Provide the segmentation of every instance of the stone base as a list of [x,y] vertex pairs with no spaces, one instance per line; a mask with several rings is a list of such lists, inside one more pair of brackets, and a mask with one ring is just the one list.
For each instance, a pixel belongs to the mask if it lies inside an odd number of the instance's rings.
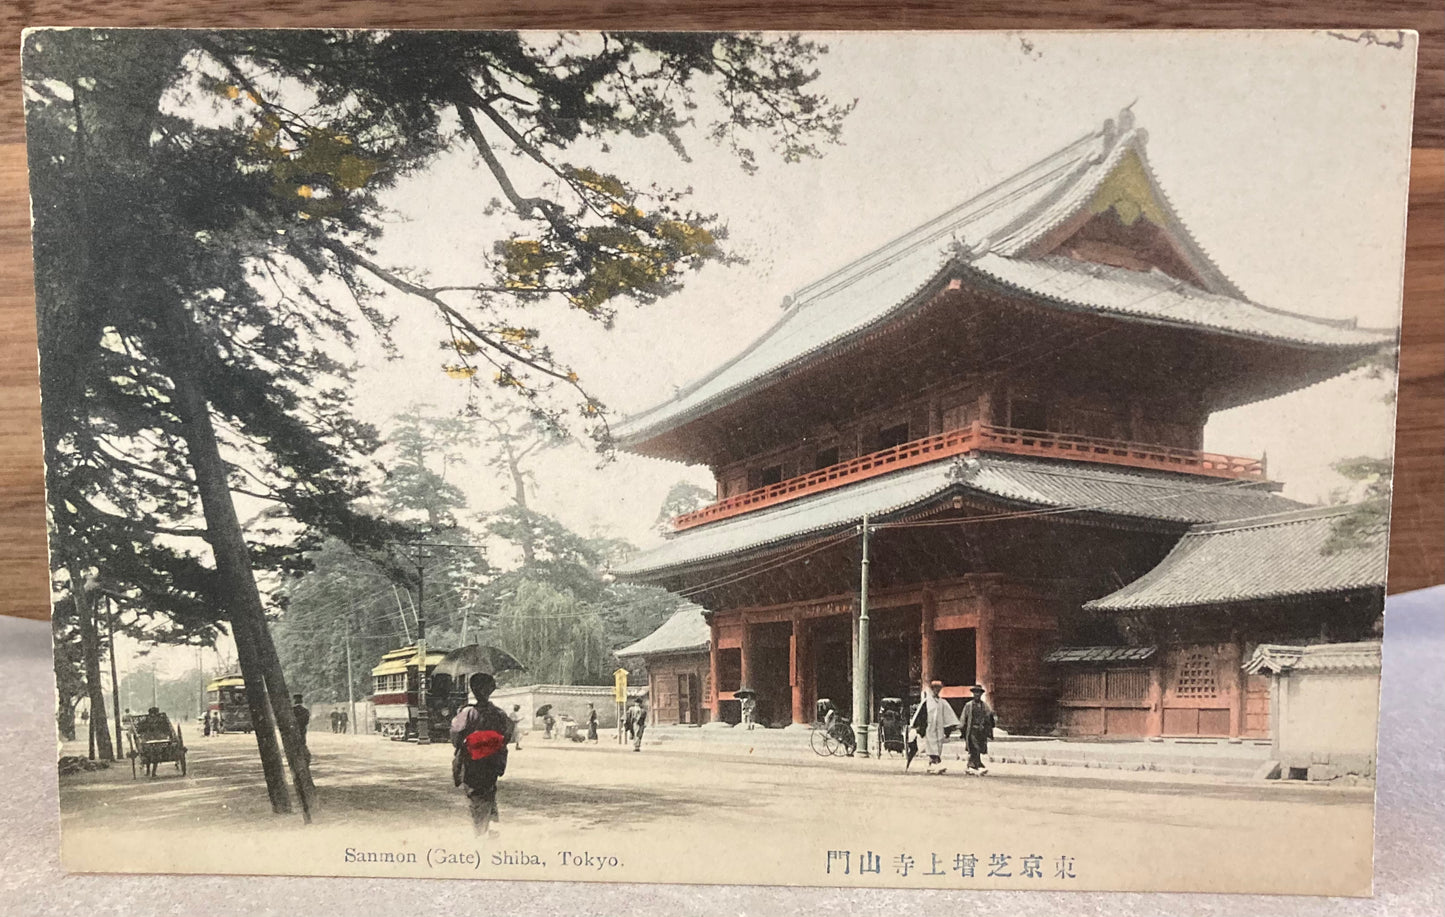
[[721,720],[711,721],[703,725],[701,728],[705,730],[732,729],[733,725]]

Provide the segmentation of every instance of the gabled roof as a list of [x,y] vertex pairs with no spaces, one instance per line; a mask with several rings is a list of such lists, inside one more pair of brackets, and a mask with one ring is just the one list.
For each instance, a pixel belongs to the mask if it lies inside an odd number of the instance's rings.
[[1348,322],[1332,322],[1274,309],[1239,298],[1211,293],[1157,270],[1144,272],[1063,257],[1015,258],[987,252],[967,264],[967,269],[1009,288],[1082,310],[1113,314],[1160,324],[1185,325],[1245,337],[1333,347],[1372,347],[1391,340],[1393,333],[1359,328]]
[[1193,527],[1153,570],[1116,592],[1085,604],[1086,608],[1102,611],[1126,611],[1211,605],[1254,600],[1325,594],[1384,587],[1386,577],[1387,544],[1383,535],[1332,553],[1325,553],[1339,519],[1357,507],[1339,506],[1309,510],[1271,518]]
[[640,640],[615,652],[619,658],[697,652],[708,652],[710,645],[711,633],[701,607],[690,603],[684,603],[679,609],[653,632]]
[[[1173,210],[1147,163],[1145,130],[1135,128],[1128,110],[1112,122],[852,263],[791,295],[784,316],[746,349],[665,402],[627,418],[614,429],[624,447],[641,442],[781,378],[797,366],[830,353],[929,300],[954,278],[988,279],[1067,308],[1089,310],[1130,320],[1186,326],[1232,335],[1322,349],[1367,348],[1390,342],[1394,332],[1375,332],[1252,303],[1213,263]],[[1159,272],[1109,268],[1048,255],[1048,241],[1083,217],[1115,205],[1117,194],[1133,195],[1128,205],[1159,225],[1198,283],[1186,282]]]
[[953,495],[981,498],[1006,505],[1077,511],[1082,514],[1186,525],[1199,522],[1256,517],[1300,509],[1301,504],[1247,483],[1174,473],[1108,469],[1088,464],[977,453],[957,461],[946,460],[901,471],[685,531],[660,546],[635,557],[615,572],[638,579],[664,571],[779,545],[800,538],[825,536],[858,524],[865,514],[880,522],[921,509]]
[[1099,663],[1144,661],[1152,657],[1157,651],[1157,646],[1147,645],[1145,646],[1077,646],[1061,647],[1049,653],[1043,660],[1047,663],[1057,664],[1066,663]]
[[1269,673],[1274,674],[1302,671],[1337,672],[1377,672],[1381,669],[1382,645],[1377,641],[1296,646],[1265,644],[1258,646],[1243,668],[1249,674]]

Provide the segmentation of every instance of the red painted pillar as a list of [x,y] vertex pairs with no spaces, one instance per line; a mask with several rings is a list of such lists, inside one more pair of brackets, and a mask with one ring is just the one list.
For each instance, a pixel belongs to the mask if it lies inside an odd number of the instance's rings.
[[791,719],[794,724],[806,724],[812,720],[808,715],[805,691],[805,665],[804,656],[806,649],[805,622],[794,616],[792,623],[792,632],[790,638],[790,675],[791,697]]
[[1230,721],[1229,738],[1236,740],[1240,738],[1244,730],[1246,691],[1246,676],[1242,667],[1242,646],[1237,636],[1227,649],[1225,656],[1225,663],[1232,671],[1232,677],[1228,679],[1232,694],[1230,709]]
[[710,721],[716,722],[721,719],[720,708],[718,673],[719,634],[719,629],[715,619],[709,622],[710,626],[708,707],[710,712]]
[[740,687],[757,690],[752,680],[752,649],[751,626],[744,618],[740,623],[741,629],[740,664]]
[[1162,650],[1157,651],[1150,667],[1150,680],[1148,694],[1149,709],[1146,736],[1151,737],[1159,737],[1163,735],[1163,720],[1164,712],[1163,697],[1164,693],[1163,678],[1164,656]]
[[978,613],[978,620],[976,632],[976,665],[975,674],[976,682],[984,687],[993,696],[995,686],[991,678],[992,648],[994,624],[993,611],[989,597],[985,594],[979,594],[976,598]]
[[923,595],[920,631],[921,650],[920,655],[922,684],[927,685],[933,678],[936,670],[935,657],[935,632],[934,623],[936,612],[936,601],[931,591],[925,591]]

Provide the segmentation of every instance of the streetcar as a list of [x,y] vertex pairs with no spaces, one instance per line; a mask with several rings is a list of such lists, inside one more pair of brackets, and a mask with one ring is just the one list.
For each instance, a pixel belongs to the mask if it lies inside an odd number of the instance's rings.
[[206,687],[207,699],[207,713],[215,722],[218,717],[222,732],[251,732],[253,727],[243,679],[240,674],[230,674],[213,679]]
[[[417,718],[420,701],[418,678],[421,660],[417,645],[409,645],[387,652],[372,672],[372,702],[374,709],[375,731],[383,737],[395,740],[414,740],[417,736]],[[427,647],[424,676],[428,687],[435,668],[446,655],[446,651]],[[433,714],[430,718],[430,738],[446,741],[450,717],[438,723],[439,716]],[[428,697],[428,708],[436,707],[436,698]]]
[[[430,741],[448,742],[451,719],[470,700],[467,685],[470,673],[485,672],[495,676],[508,671],[521,671],[524,667],[505,652],[494,647],[474,644],[449,651],[427,647],[424,672],[426,692],[425,703]],[[418,676],[422,669],[420,654],[415,644],[388,651],[372,671],[372,700],[375,716],[375,731],[383,737],[399,741],[415,740],[418,735],[418,713],[421,708]]]

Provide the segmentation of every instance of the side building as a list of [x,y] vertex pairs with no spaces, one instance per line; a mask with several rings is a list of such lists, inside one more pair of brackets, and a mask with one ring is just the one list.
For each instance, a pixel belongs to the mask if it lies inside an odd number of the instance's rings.
[[713,707],[710,657],[711,633],[702,608],[690,603],[684,603],[679,609],[652,633],[632,644],[617,650],[615,654],[624,666],[642,665],[646,669],[651,723],[658,725],[701,725],[710,721]]
[[[640,455],[709,466],[717,483],[716,503],[674,519],[672,538],[615,571],[626,579],[663,586],[703,606],[708,630],[707,717],[735,722],[739,687],[755,690],[763,721],[806,723],[822,697],[849,708],[859,641],[863,531],[867,525],[869,600],[865,716],[885,697],[916,698],[919,683],[938,677],[958,701],[982,682],[1008,730],[1039,733],[1083,728],[1059,701],[1069,669],[1060,648],[1100,647],[1148,661],[1119,618],[1087,605],[1156,569],[1194,527],[1276,517],[1308,508],[1282,496],[1261,459],[1205,452],[1202,430],[1215,412],[1275,397],[1335,376],[1394,343],[1394,335],[1253,303],[1210,259],[1176,214],[1148,162],[1145,134],[1125,111],[1118,119],[789,298],[777,323],[748,348],[666,402],[629,418],[616,430],[622,447]],[[1216,716],[1169,719],[1180,734],[1230,734]]]

